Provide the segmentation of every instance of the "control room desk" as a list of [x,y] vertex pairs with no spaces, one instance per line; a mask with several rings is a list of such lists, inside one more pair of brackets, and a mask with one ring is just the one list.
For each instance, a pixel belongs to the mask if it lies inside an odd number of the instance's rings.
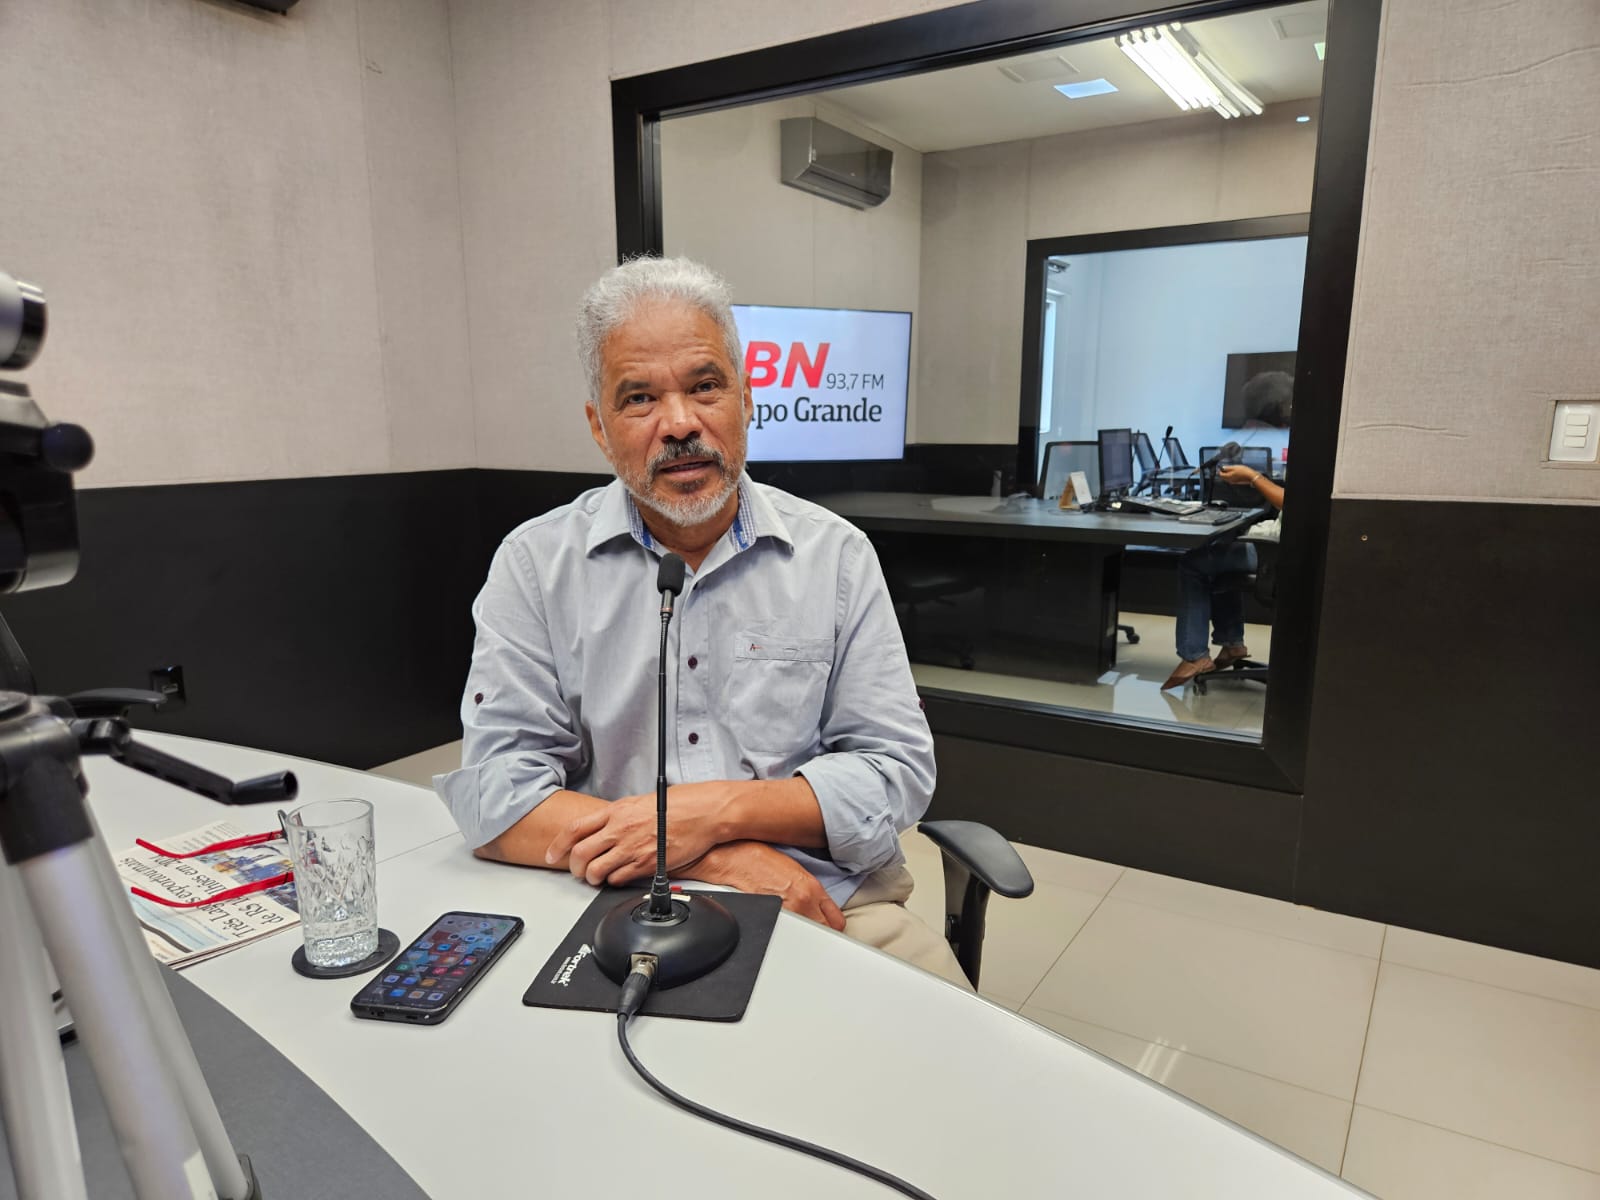
[[[719,1128],[671,1108],[632,1074],[616,1044],[614,1017],[523,1007],[520,994],[591,898],[590,889],[561,873],[507,867],[474,858],[454,831],[435,838],[428,811],[444,808],[426,789],[282,756],[184,739],[181,751],[218,770],[246,776],[274,766],[297,770],[303,796],[364,795],[376,805],[380,921],[407,940],[449,908],[522,915],[526,932],[448,1021],[436,1027],[357,1020],[347,1006],[363,980],[318,981],[299,977],[288,966],[295,935],[289,931],[190,968],[183,974],[258,1032],[340,1104],[435,1200],[471,1200],[500,1195],[573,1196],[632,1190],[664,1197],[877,1200],[893,1193],[842,1170]],[[1364,1193],[1110,1061],[963,990],[787,912],[778,923],[746,1018],[735,1024],[640,1018],[633,1032],[636,1051],[661,1079],[699,1101],[849,1153],[905,1176],[943,1200],[1060,1196],[1262,1200],[1344,1200]],[[152,793],[113,763],[90,759],[91,803],[114,846],[125,833],[159,834],[250,812],[196,799],[172,830]],[[347,1194],[331,1179],[325,1196]],[[234,1131],[248,1153],[248,1131]]]
[[821,495],[815,501],[868,532],[991,538],[1004,540],[1003,575],[987,588],[987,621],[991,630],[1046,642],[1061,665],[1084,676],[1097,676],[1115,665],[1121,555],[1127,545],[1188,549],[1229,533],[1237,523],[1217,526],[1183,522],[1167,515],[1139,513],[1085,513],[1030,498],[1011,499],[890,492],[852,492]]

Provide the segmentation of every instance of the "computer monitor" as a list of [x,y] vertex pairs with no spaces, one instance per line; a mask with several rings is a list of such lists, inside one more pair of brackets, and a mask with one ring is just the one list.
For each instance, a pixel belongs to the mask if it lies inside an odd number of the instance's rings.
[[1098,454],[1100,469],[1101,496],[1110,496],[1125,492],[1133,487],[1133,433],[1130,428],[1104,429],[1098,431]]
[[1164,448],[1168,463],[1169,469],[1178,470],[1188,469],[1192,465],[1187,458],[1178,438],[1174,436],[1164,438]]
[[1295,363],[1295,351],[1227,355],[1221,427],[1229,429],[1271,427],[1288,428],[1290,424]]
[[892,460],[905,458],[912,314],[908,312],[745,305],[734,305],[733,313],[744,348],[745,378],[753,394],[754,410],[748,433],[747,460],[753,462]]

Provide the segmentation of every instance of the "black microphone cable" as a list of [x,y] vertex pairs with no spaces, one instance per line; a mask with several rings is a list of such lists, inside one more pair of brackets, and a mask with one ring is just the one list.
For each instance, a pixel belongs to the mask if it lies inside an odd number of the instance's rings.
[[839,1152],[723,1114],[681,1095],[654,1077],[636,1056],[628,1040],[627,1029],[629,1022],[642,1006],[653,981],[656,963],[654,956],[637,955],[622,988],[617,1027],[619,1043],[629,1064],[648,1085],[677,1107],[713,1123],[810,1156],[857,1173],[915,1200],[936,1200],[930,1194],[890,1173]]

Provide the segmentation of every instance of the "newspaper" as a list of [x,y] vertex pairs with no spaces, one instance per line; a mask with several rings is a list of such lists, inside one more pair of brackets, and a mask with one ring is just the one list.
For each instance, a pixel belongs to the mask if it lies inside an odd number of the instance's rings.
[[[295,886],[292,882],[235,899],[193,908],[175,908],[128,895],[152,954],[164,964],[178,969],[299,924]],[[116,868],[125,885],[180,902],[190,902],[291,870],[285,843],[275,841],[181,859],[171,858],[137,845],[116,855]],[[146,840],[177,853],[245,836],[245,831],[225,820],[183,834]]]

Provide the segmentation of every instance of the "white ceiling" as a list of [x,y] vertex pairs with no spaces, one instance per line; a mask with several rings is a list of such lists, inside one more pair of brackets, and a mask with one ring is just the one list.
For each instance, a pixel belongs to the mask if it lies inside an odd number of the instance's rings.
[[[1209,110],[1185,114],[1107,38],[1030,54],[846,88],[817,94],[905,145],[926,152],[1039,137],[1082,130],[1181,117],[1198,122],[1220,122],[1222,118]],[[1266,104],[1319,97],[1322,65],[1312,45],[1325,36],[1327,0],[1314,1],[1215,17],[1185,25],[1212,58]],[[1054,84],[1104,78],[1120,89],[1115,93],[1070,100],[1054,90]],[[1003,64],[1045,77],[1017,83],[1000,71]]]

